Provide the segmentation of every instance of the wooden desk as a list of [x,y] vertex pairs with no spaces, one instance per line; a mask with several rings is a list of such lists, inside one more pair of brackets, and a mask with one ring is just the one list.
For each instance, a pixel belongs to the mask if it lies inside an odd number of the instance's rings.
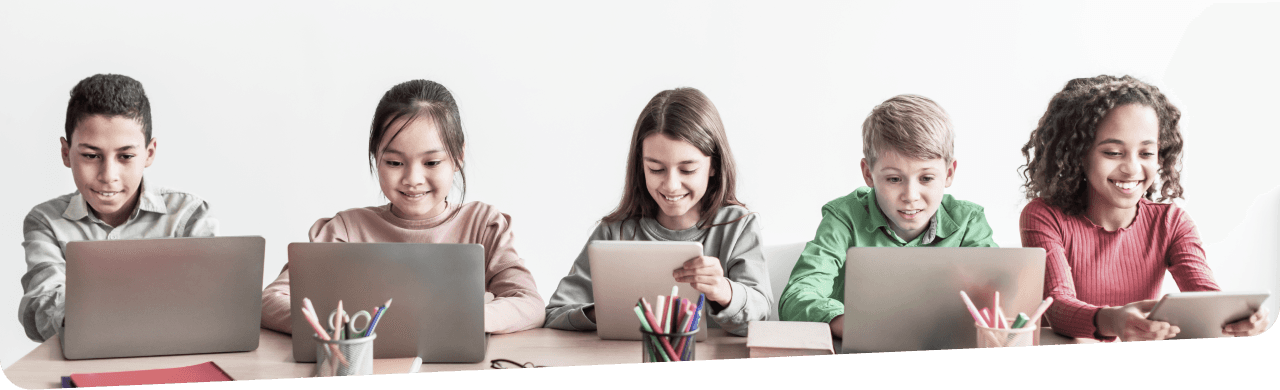
[[[58,388],[60,377],[74,373],[91,373],[179,367],[214,361],[236,380],[292,378],[310,377],[314,363],[297,363],[293,361],[290,335],[262,329],[259,348],[251,352],[65,361],[57,338],[49,339],[3,372],[17,386],[23,388]],[[491,336],[484,362],[465,364],[422,364],[421,372],[489,370],[489,360],[502,358],[522,363],[529,362],[543,366],[567,366],[636,363],[642,361],[639,341],[601,341],[594,332],[576,332],[539,328],[512,334]],[[747,358],[746,338],[733,336],[720,329],[708,329],[709,336],[705,342],[697,343],[696,360],[709,360]],[[374,374],[406,373],[413,358],[374,360]],[[1089,342],[1093,340],[1071,339],[1054,334],[1049,329],[1041,329],[1041,345]]]

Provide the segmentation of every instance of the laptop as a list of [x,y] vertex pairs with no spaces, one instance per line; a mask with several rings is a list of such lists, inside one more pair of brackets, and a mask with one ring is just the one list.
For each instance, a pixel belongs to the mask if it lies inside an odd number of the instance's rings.
[[[615,241],[600,240],[589,243],[588,250],[598,337],[608,340],[641,340],[640,323],[633,308],[642,296],[652,305],[656,304],[653,300],[659,295],[670,295],[673,286],[679,286],[678,296],[696,303],[700,294],[687,283],[676,283],[671,273],[690,259],[703,255],[703,247],[697,242]],[[705,341],[707,333],[701,330],[706,329],[708,304],[704,303],[704,308],[699,320],[697,341]]]
[[291,311],[293,356],[296,362],[315,362],[315,332],[300,312],[303,298],[310,298],[322,325],[341,299],[349,316],[363,309],[373,315],[374,309],[392,299],[392,304],[380,318],[375,330],[374,359],[420,357],[427,363],[475,363],[485,358],[487,337],[484,328],[485,261],[483,246],[476,244],[367,243],[291,243],[288,248],[291,289]]
[[153,239],[67,242],[65,252],[66,272],[64,325],[58,335],[66,360],[250,351],[258,348],[265,240],[260,236],[245,237],[161,238]]
[[977,307],[991,307],[995,290],[1000,292],[1000,306],[1005,316],[1016,316],[1018,312],[1032,313],[1042,301],[1046,252],[1041,248],[855,248],[848,248],[845,266],[845,315],[841,350],[845,353],[907,351],[973,348],[977,346],[974,321],[959,294],[962,289],[971,297]]

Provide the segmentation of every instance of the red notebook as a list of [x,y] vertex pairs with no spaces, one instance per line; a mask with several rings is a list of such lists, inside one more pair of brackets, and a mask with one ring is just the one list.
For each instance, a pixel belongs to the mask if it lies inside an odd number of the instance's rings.
[[230,381],[234,380],[213,361],[185,367],[159,369],[87,374],[72,374],[70,378],[74,386],[81,387],[115,386],[201,382]]

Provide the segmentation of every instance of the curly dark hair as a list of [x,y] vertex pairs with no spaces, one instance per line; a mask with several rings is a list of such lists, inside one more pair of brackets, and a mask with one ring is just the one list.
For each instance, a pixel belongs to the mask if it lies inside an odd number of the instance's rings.
[[83,120],[91,115],[120,116],[137,121],[141,124],[146,143],[150,143],[152,136],[152,122],[149,101],[140,82],[127,76],[114,74],[96,74],[80,81],[71,91],[66,114],[65,129],[65,137],[70,143],[76,126]]
[[[1183,141],[1179,131],[1180,110],[1174,106],[1158,88],[1126,75],[1122,77],[1101,75],[1093,78],[1079,78],[1072,80],[1052,98],[1045,113],[1031,134],[1030,139],[1021,150],[1028,163],[1019,168],[1025,181],[1023,187],[1027,199],[1042,198],[1047,204],[1060,208],[1066,215],[1082,215],[1088,206],[1084,164],[1095,139],[1098,125],[1111,109],[1128,104],[1140,104],[1153,109],[1159,119],[1158,151],[1160,203],[1182,197],[1183,189],[1179,182]],[[1144,197],[1151,201],[1157,185],[1147,189]]]

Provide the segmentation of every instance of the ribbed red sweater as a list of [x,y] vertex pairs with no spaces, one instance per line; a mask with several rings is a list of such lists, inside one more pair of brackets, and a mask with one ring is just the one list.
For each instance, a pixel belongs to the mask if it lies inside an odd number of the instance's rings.
[[1205,260],[1205,254],[1194,224],[1183,210],[1177,206],[1140,200],[1135,219],[1130,226],[1110,232],[1094,224],[1082,215],[1071,216],[1037,198],[1031,201],[1021,213],[1020,225],[1022,246],[1045,248],[1047,257],[1043,295],[1054,297],[1054,302],[1045,315],[1056,333],[1072,337],[1113,339],[1099,335],[1093,318],[1101,307],[1120,306],[1137,301],[1156,298],[1160,291],[1165,271],[1170,272],[1181,291],[1215,291],[1220,290]]

